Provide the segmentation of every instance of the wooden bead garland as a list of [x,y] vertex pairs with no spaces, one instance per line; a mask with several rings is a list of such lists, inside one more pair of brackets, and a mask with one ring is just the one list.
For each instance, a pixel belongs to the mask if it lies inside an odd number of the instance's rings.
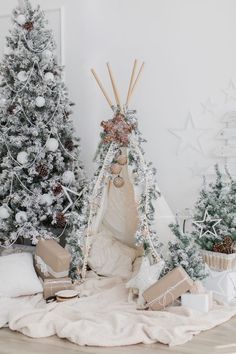
[[127,157],[124,155],[119,155],[117,158],[117,163],[121,165],[126,165],[127,163]]
[[123,167],[119,164],[117,163],[113,164],[112,163],[110,170],[112,174],[119,174],[121,172],[122,168]]

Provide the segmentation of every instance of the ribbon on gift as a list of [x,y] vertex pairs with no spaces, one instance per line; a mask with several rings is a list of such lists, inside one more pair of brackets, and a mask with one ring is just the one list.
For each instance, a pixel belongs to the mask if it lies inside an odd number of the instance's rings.
[[171,304],[175,301],[175,297],[173,293],[172,293],[174,289],[175,289],[181,284],[187,280],[189,279],[186,277],[185,277],[182,279],[174,285],[166,290],[165,292],[147,303],[142,309],[146,309],[150,307],[153,303],[157,302],[159,303],[161,307],[165,308],[166,306],[167,296],[170,295],[172,300],[171,303]]
[[46,264],[40,256],[36,255],[35,256],[35,262],[36,267],[40,270],[45,277],[52,276],[55,278],[62,278],[68,276],[68,270],[66,271],[59,272],[55,272],[50,266]]

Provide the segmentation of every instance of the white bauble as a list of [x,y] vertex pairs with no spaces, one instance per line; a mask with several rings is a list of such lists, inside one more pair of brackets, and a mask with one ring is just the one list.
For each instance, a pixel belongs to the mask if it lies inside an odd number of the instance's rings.
[[26,17],[22,14],[21,14],[17,16],[16,20],[18,24],[22,25],[26,23]]
[[13,49],[7,46],[4,48],[4,53],[5,55],[9,55],[13,54],[14,50],[13,52]]
[[46,148],[48,151],[55,152],[58,148],[59,145],[58,140],[55,139],[55,138],[51,138],[47,140],[46,144]]
[[17,157],[17,161],[21,164],[22,164],[22,165],[27,163],[28,161],[28,153],[24,151],[22,151],[18,153]]
[[46,82],[49,82],[54,81],[54,74],[51,72],[47,72],[46,74],[45,72],[44,78]]
[[28,77],[27,72],[23,70],[21,71],[17,74],[17,76],[18,80],[22,82],[23,82],[27,81]]
[[63,183],[69,185],[67,184],[72,184],[75,180],[75,176],[73,172],[68,170],[69,171],[65,171],[62,176],[62,179]]
[[51,195],[49,194],[43,194],[40,198],[40,204],[42,205],[51,206],[53,202],[53,199]]
[[43,51],[42,55],[43,59],[50,60],[52,58],[53,54],[50,50],[47,49]]
[[45,104],[45,98],[41,96],[38,96],[35,101],[36,106],[40,108],[44,106]]
[[4,107],[6,105],[6,101],[8,101],[3,97],[1,98],[0,99],[0,107]]
[[4,220],[5,219],[9,218],[10,214],[7,208],[3,206],[1,206],[0,209],[0,219]]
[[15,218],[16,222],[20,224],[21,223],[23,223],[27,221],[28,219],[26,212],[22,211],[20,211],[16,213]]

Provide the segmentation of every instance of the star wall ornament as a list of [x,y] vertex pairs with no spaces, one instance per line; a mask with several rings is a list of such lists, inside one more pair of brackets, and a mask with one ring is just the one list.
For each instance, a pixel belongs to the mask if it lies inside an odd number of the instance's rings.
[[203,154],[203,150],[200,141],[200,137],[204,134],[206,130],[204,129],[200,129],[195,127],[191,113],[189,113],[186,119],[185,125],[183,129],[169,129],[170,133],[171,133],[181,140],[177,150],[177,155],[184,151],[188,148],[194,149],[196,151]]
[[[208,211],[206,208],[204,215],[203,220],[199,221],[194,221],[193,224],[200,228],[200,233],[199,238],[201,238],[209,234],[210,235],[214,236],[216,238],[221,239],[217,234],[216,229],[215,231],[215,226],[219,224],[220,223],[222,219],[212,219],[208,212]],[[206,230],[204,233],[203,230],[204,226],[206,226],[206,223],[212,223],[211,227],[212,231],[210,230]]]
[[227,88],[222,90],[225,96],[225,102],[227,103],[229,101],[236,100],[236,87],[233,81],[234,80],[230,80],[229,84],[228,84]]
[[[69,202],[69,203],[66,207],[62,212],[64,214],[74,205],[81,196],[82,195],[82,191],[81,193],[77,193],[77,192],[70,189],[62,185],[62,188]],[[74,201],[72,201],[72,200],[69,193],[70,193],[77,196],[76,200]]]
[[211,99],[212,98],[208,98],[205,102],[201,103],[202,109],[202,113],[205,114],[209,113],[213,115],[214,115],[216,106],[217,105],[213,103]]

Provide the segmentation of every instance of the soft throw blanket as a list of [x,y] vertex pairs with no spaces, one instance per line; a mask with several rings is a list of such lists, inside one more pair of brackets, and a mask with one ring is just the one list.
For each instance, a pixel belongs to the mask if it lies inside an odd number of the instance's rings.
[[88,278],[84,284],[80,286],[81,298],[62,303],[45,304],[40,295],[15,299],[0,298],[0,327],[8,324],[10,329],[18,331],[28,336],[36,338],[56,335],[61,338],[65,338],[80,345],[103,346],[113,346],[128,345],[140,343],[150,343],[161,342],[172,346],[185,343],[201,331],[209,329],[226,321],[236,314],[236,305],[228,306],[215,305],[214,309],[209,314],[204,314],[180,306],[170,307],[163,311],[154,311],[136,310],[136,304],[128,301],[128,291],[120,278],[103,279],[99,278]]

